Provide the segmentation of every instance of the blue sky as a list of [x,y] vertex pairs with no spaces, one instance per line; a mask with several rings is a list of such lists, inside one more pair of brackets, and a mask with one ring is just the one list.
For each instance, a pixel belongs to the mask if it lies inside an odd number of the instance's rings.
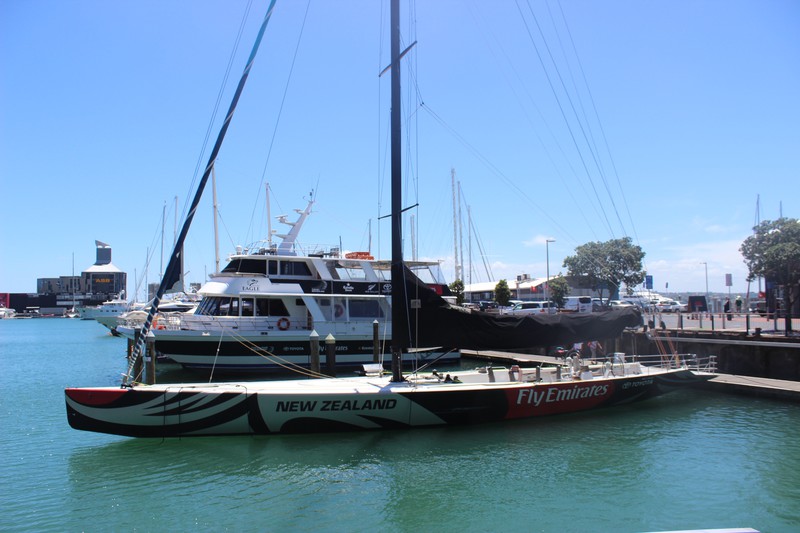
[[[545,275],[548,237],[551,274],[564,270],[560,263],[582,243],[629,236],[646,251],[645,266],[657,290],[705,291],[705,262],[710,291],[725,291],[725,273],[732,273],[734,294],[746,290],[746,269],[737,250],[754,225],[759,194],[761,220],[799,216],[797,188],[800,166],[800,4],[796,1],[473,1],[401,2],[403,43],[418,42],[403,64],[403,113],[407,124],[405,205],[414,205],[418,257],[442,260],[447,280],[453,279],[453,214],[450,174],[454,168],[473,221],[472,281],[487,281],[486,263],[494,279]],[[214,108],[247,1],[76,1],[30,0],[0,3],[0,194],[2,198],[0,292],[34,292],[37,278],[65,275],[93,264],[95,238],[113,246],[113,263],[129,273],[129,293],[142,275],[148,250],[155,251],[147,279],[157,279],[161,261],[161,217],[166,204],[167,249],[173,236],[175,196],[182,214],[198,163]],[[313,188],[318,202],[300,237],[304,244],[339,245],[350,251],[367,249],[371,225],[373,254],[389,257],[388,220],[376,220],[389,210],[388,140],[389,78],[376,75],[388,63],[387,2],[279,1],[217,164],[221,255],[266,236],[264,181],[270,182],[273,216],[301,208]],[[214,269],[211,193],[205,196],[188,239],[186,266],[188,280],[200,282]],[[222,114],[228,105],[267,2],[254,2],[220,104]],[[467,221],[463,221],[463,250],[469,252]],[[219,128],[220,116],[211,127],[211,144]]]

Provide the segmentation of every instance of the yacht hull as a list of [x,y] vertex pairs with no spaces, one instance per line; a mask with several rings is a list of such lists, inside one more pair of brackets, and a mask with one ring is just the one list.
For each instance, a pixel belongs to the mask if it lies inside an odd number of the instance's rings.
[[[269,374],[288,373],[297,367],[310,368],[311,361],[309,336],[308,332],[301,335],[291,332],[270,332],[265,335],[248,335],[233,333],[221,336],[197,331],[156,330],[155,335],[155,348],[157,352],[187,369],[203,371],[213,370],[220,373]],[[363,365],[374,363],[374,349],[371,337],[360,335],[335,335],[335,367],[337,371],[360,370]],[[414,368],[435,360],[438,365],[457,364],[460,359],[460,351],[444,353],[440,351],[415,351],[403,355],[403,365]],[[327,350],[324,341],[325,335],[320,335],[320,364],[323,369],[327,366]],[[380,354],[384,361],[390,360],[389,340],[380,345],[386,352]],[[133,335],[131,328],[119,328],[120,332],[130,339]]]
[[571,413],[641,401],[711,377],[685,369],[649,370],[642,374],[593,379],[530,383],[514,381],[469,383],[474,374],[463,373],[463,383],[448,383],[433,378],[395,383],[384,377],[293,380],[210,384],[139,385],[129,388],[70,388],[65,391],[68,422],[75,429],[136,437],[177,437],[211,435],[245,435],[391,429],[482,423]]

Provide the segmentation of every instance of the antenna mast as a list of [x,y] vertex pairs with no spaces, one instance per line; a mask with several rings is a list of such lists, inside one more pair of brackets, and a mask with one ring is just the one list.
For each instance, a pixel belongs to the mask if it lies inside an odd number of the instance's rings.
[[454,243],[454,269],[455,279],[461,279],[461,268],[459,258],[459,245],[458,232],[459,212],[457,204],[457,193],[455,177],[455,169],[451,167],[451,183],[453,207],[453,221]]

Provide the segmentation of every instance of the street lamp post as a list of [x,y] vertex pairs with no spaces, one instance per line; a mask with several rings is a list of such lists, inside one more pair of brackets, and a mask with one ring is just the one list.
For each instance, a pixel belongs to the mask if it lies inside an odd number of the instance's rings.
[[705,267],[705,275],[706,297],[706,301],[707,309],[710,304],[709,299],[708,277],[708,273],[707,262],[702,262],[702,263]]
[[[554,239],[546,239],[546,272],[545,295],[545,301],[549,301],[549,282],[550,278],[549,269],[549,243],[556,242]],[[548,303],[548,312],[550,312],[550,307]]]

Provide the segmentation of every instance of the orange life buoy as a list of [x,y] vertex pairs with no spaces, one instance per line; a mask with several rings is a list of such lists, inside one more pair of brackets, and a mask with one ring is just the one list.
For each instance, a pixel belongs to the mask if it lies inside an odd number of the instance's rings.
[[334,314],[335,314],[335,318],[339,318],[343,316],[344,312],[344,306],[340,304],[336,304],[334,308],[335,309]]
[[277,325],[280,330],[286,330],[289,328],[290,324],[289,320],[287,318],[283,317],[278,320]]
[[375,258],[368,252],[350,252],[345,254],[345,259],[357,259],[372,260]]
[[165,327],[161,322],[160,324],[159,319],[157,316],[153,321],[153,328],[159,330],[163,330],[166,328]]

